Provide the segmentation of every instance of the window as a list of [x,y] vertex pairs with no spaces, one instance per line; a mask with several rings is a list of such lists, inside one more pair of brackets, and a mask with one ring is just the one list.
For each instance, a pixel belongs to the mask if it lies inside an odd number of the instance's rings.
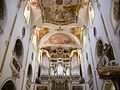
[[82,68],[80,63],[80,72],[81,80],[83,77],[82,72]]
[[30,81],[32,80],[32,66],[31,63],[28,67],[28,71],[27,76]]
[[91,77],[93,76],[92,71],[91,65],[89,63],[88,68],[88,76]]
[[0,0],[0,34],[3,34],[3,27],[5,20],[5,5],[4,0]]
[[86,51],[86,60],[88,60],[88,53]]
[[3,20],[4,18],[4,1],[2,0],[0,2],[0,20]]
[[18,60],[21,65],[22,65],[23,52],[23,45],[20,39],[17,39],[15,45],[14,50],[14,54],[17,60]]
[[14,81],[8,80],[10,81],[7,81],[4,85],[1,90],[16,90],[15,85],[13,82]]
[[96,52],[98,57],[101,57],[103,53],[104,47],[103,48],[103,43],[101,39],[100,38],[97,42],[96,47]]
[[25,33],[25,27],[23,27],[22,30],[22,36],[24,39]]
[[38,73],[38,79],[40,77],[41,73],[41,66],[39,64]]
[[33,61],[34,55],[34,53],[32,52],[31,58]]
[[97,32],[97,31],[95,27],[93,27],[94,38],[95,36],[96,38]]
[[32,80],[32,72],[33,74],[32,70],[32,66],[31,63],[28,67],[27,78],[26,86],[27,84],[26,89],[26,90],[30,90],[30,88]]

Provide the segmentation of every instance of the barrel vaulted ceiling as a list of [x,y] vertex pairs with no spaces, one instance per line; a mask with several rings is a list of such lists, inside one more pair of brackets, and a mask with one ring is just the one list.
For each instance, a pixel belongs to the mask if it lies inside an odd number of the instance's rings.
[[[79,46],[81,46],[79,43],[81,43],[82,43],[83,34],[82,31],[88,24],[88,12],[89,0],[28,0],[28,2],[26,5],[25,12],[24,14],[27,19],[28,24],[30,21],[32,25],[30,26],[36,27],[34,30],[36,29],[37,31],[33,31],[33,34],[35,34],[35,32],[37,32],[37,36],[39,39],[39,45],[42,41],[42,43],[45,43],[45,41],[46,40],[48,40],[54,44],[68,44],[68,42],[71,43],[70,37],[74,38],[74,40],[72,41],[76,42],[75,45],[77,42]],[[54,35],[57,31],[59,34]],[[52,34],[53,34],[53,36],[51,36]],[[43,38],[45,39],[45,40],[44,41]],[[51,39],[48,39],[49,38]],[[53,38],[55,39],[52,39]]]
[[[68,67],[70,67],[70,62],[75,58],[77,58],[75,62],[78,62],[72,67],[74,70],[74,71],[78,72],[80,58],[82,61],[82,49],[85,45],[86,37],[86,28],[88,25],[89,14],[88,10],[89,10],[90,1],[88,0],[28,0],[24,11],[24,15],[26,19],[26,21],[28,25],[30,24],[32,30],[31,34],[31,38],[34,48],[37,50],[38,54],[38,61],[42,63],[43,59],[47,57],[50,61],[51,62],[51,66],[54,70],[55,74],[57,69],[56,68],[60,65],[62,65],[62,67],[65,71],[63,72],[66,72]],[[48,68],[49,67],[45,65],[47,64],[40,64],[44,67]]]

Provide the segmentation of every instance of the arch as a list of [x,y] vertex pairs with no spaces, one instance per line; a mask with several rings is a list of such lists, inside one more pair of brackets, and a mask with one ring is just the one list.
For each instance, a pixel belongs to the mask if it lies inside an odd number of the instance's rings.
[[28,67],[28,69],[27,76],[30,81],[32,80],[32,71],[33,73],[32,69],[32,65],[30,64]]
[[96,44],[96,53],[97,57],[101,58],[100,57],[102,56],[104,48],[103,41],[100,39],[99,38]]
[[15,43],[14,50],[14,54],[16,58],[16,60],[17,58],[19,62],[22,66],[23,53],[23,45],[21,40],[19,39],[17,39]]
[[16,88],[14,82],[12,80],[8,80],[3,86],[1,90],[16,90]]
[[89,63],[88,68],[88,76],[91,77],[93,76],[92,71],[91,65]]

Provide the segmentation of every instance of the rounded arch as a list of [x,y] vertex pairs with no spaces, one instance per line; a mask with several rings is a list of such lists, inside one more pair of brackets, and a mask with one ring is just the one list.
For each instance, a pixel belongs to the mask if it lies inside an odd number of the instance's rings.
[[32,80],[32,73],[33,73],[32,69],[32,65],[30,64],[29,63],[28,69],[27,76],[30,81]]
[[16,88],[14,82],[11,80],[7,80],[3,86],[2,86],[1,90],[16,90]]
[[89,63],[88,68],[88,76],[91,77],[93,76],[92,71],[91,65]]
[[21,65],[22,65],[22,61],[24,53],[23,55],[24,51],[23,50],[23,44],[21,40],[21,39],[18,38],[15,43],[14,50],[14,54],[15,56],[18,60]]
[[102,39],[98,39],[96,43],[96,56],[99,58],[102,56],[104,48],[104,45]]

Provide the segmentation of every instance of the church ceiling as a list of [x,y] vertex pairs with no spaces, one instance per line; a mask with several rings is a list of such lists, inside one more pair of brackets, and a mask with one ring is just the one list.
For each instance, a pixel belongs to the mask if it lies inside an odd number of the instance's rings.
[[47,23],[46,22],[58,25],[66,25],[72,23],[76,23],[77,21],[78,15],[78,11],[81,4],[80,3],[81,0],[41,0],[40,4],[42,11],[42,17],[43,23]]

